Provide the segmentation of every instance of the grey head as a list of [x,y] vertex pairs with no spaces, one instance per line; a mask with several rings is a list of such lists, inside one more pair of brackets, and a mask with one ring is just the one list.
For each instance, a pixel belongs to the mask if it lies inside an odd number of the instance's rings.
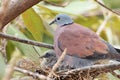
[[41,68],[44,69],[52,68],[55,63],[57,62],[57,58],[55,53],[54,50],[48,50],[50,51],[46,51],[43,56],[39,57],[42,59],[41,62]]
[[57,14],[55,18],[50,24],[50,25],[53,24],[57,24],[59,26],[64,26],[70,24],[74,23],[73,22],[72,18],[66,14],[58,14],[58,16]]
[[54,51],[53,50],[49,50],[45,52],[44,55],[43,55],[39,58],[52,58],[56,57],[56,55]]

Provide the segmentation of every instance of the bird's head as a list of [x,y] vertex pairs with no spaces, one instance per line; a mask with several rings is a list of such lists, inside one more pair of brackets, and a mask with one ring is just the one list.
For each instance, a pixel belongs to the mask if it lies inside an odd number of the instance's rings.
[[55,24],[59,25],[57,26],[62,26],[70,24],[74,23],[73,22],[72,18],[70,17],[66,14],[58,14],[58,16],[57,14],[55,18],[50,24],[50,25]]
[[46,59],[55,58],[56,57],[55,52],[52,50],[48,50],[50,51],[47,51],[43,54],[45,55],[43,55],[39,58],[48,58]]

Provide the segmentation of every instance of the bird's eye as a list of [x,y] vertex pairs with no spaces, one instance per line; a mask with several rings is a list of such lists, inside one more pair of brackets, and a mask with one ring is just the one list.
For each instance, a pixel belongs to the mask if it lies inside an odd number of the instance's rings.
[[46,56],[49,57],[51,55],[48,53],[46,53]]
[[60,20],[60,17],[58,17],[57,20]]

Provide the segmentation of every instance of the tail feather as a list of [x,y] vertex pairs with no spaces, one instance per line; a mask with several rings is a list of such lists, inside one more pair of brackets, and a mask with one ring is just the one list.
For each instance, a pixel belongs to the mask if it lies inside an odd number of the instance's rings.
[[116,48],[113,48],[119,53],[116,55],[117,59],[116,60],[120,62],[120,49]]
[[120,55],[120,49],[116,48],[113,48],[119,53]]
[[107,45],[109,49],[109,53],[111,53],[107,56],[110,56],[111,59],[116,59],[114,60],[120,61],[120,49],[116,48],[115,48],[110,44],[102,39],[101,38],[102,42],[103,42]]

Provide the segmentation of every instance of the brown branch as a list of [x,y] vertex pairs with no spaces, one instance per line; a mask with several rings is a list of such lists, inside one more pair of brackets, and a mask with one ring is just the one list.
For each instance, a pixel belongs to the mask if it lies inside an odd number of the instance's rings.
[[18,38],[16,37],[11,36],[11,35],[4,34],[0,32],[0,37],[10,40],[17,41],[18,42],[22,42],[23,43],[32,45],[46,48],[53,49],[53,46],[49,44],[44,43],[31,40]]
[[[7,0],[10,2],[8,4],[4,4],[8,7],[3,6],[5,5],[1,6],[0,11],[0,29],[1,29],[12,20],[22,13],[29,8],[41,1],[43,0],[9,0],[11,1]],[[5,11],[4,9],[5,7]],[[3,15],[4,13],[4,17]]]
[[39,78],[41,80],[46,80],[47,77],[44,75],[32,72],[28,70],[23,69],[18,67],[15,67],[14,70],[15,70],[22,73],[31,75],[31,76]]
[[120,14],[114,11],[103,4],[97,0],[93,0],[103,7],[113,13],[115,13],[115,14],[120,16]]
[[[59,77],[62,78],[64,77],[64,79],[68,79],[69,76],[74,76],[75,78],[75,74],[77,76],[76,74],[81,74],[78,76],[80,77],[80,75],[83,76],[81,77],[86,76],[86,74],[89,74],[90,76],[95,77],[100,74],[107,72],[111,72],[115,70],[119,70],[120,68],[120,63],[118,62],[110,64],[106,64],[102,65],[104,64],[100,65],[97,65],[89,66],[81,68],[75,69],[68,71],[62,71],[57,73],[61,76]],[[90,73],[88,73],[88,72],[89,72]]]

